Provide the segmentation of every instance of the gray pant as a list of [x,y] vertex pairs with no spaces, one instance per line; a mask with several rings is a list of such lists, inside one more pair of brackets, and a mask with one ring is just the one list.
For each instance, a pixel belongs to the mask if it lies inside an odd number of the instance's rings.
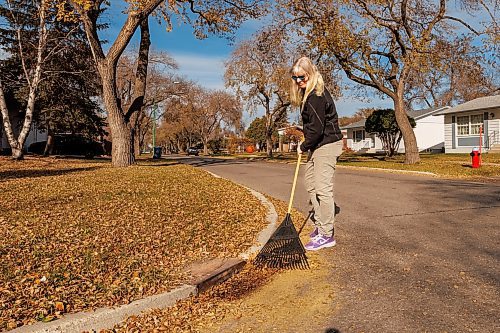
[[331,237],[334,232],[334,217],[335,213],[334,202],[334,175],[337,159],[341,154],[343,145],[342,140],[337,142],[325,145],[318,148],[309,156],[305,169],[305,186],[309,194],[310,200],[314,210],[314,220],[313,222],[318,229],[320,234]]

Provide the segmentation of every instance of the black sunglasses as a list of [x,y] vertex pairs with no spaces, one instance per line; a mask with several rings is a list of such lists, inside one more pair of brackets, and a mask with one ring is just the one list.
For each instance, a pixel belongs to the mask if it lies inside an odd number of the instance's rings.
[[301,81],[305,81],[304,80],[306,76],[305,75],[297,76],[294,75],[290,77],[295,81],[297,81],[299,78]]

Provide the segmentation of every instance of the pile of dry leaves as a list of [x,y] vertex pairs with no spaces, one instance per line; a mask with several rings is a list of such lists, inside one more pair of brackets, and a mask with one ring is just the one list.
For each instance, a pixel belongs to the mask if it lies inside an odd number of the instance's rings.
[[264,227],[266,211],[257,199],[244,189],[224,179],[218,179],[201,170],[189,166],[161,163],[140,165],[121,169],[111,168],[107,162],[91,162],[45,159],[29,159],[20,163],[4,159],[0,162],[0,191],[2,198],[0,209],[0,330],[10,329],[39,320],[50,321],[65,313],[112,305],[124,304],[140,298],[169,290],[181,284],[185,278],[183,269],[193,261],[216,257],[233,257],[244,251],[253,243],[255,235]]
[[[197,296],[178,301],[175,306],[163,309],[156,309],[138,316],[132,316],[112,329],[100,332],[104,333],[175,332],[182,333],[190,333],[211,332],[215,331],[218,324],[226,317],[239,318],[244,315],[243,311],[249,311],[248,307],[242,306],[243,297],[256,291],[273,277],[279,270],[257,267],[248,263],[241,272],[233,276],[225,282]],[[267,197],[274,205],[280,217],[284,217],[288,206],[281,201],[271,197]],[[292,213],[292,220],[298,229],[304,221],[304,215],[294,209]],[[234,332],[243,332],[235,328]]]

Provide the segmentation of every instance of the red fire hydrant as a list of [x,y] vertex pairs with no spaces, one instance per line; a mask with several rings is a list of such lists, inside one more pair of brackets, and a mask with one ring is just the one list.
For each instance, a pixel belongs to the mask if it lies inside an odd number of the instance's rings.
[[473,148],[472,152],[470,154],[472,158],[472,168],[479,168],[481,163],[481,153],[480,153],[478,148]]

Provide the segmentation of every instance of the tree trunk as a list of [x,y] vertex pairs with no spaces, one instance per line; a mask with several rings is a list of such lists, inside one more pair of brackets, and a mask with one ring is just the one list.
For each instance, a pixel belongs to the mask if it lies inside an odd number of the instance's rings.
[[131,132],[132,138],[134,156],[138,156],[140,152],[139,143],[140,123],[142,119],[141,114],[144,110],[144,104],[146,89],[146,84],[149,58],[150,40],[149,23],[147,18],[140,23],[141,38],[139,50],[137,67],[135,76],[134,91],[132,102],[127,112],[126,118],[130,119]]
[[401,131],[403,137],[405,149],[405,164],[417,164],[420,160],[420,158],[416,138],[412,127],[408,119],[404,106],[402,91],[397,93],[397,98],[394,102],[395,110],[395,115],[397,123]]
[[273,156],[272,147],[272,132],[273,124],[272,115],[269,110],[269,105],[267,105],[268,110],[266,112],[266,153],[268,157],[272,157]]
[[270,136],[266,136],[266,153],[268,157],[272,157],[273,155],[273,154],[272,147],[273,149],[272,142],[272,138]]
[[104,103],[108,116],[108,122],[112,137],[112,165],[115,167],[126,167],[135,163],[132,137],[130,128],[122,111],[118,104],[118,101],[115,88],[116,87],[115,80],[116,79],[115,72],[113,65],[103,61],[98,66],[103,85],[103,97]]
[[133,140],[134,140],[133,147],[134,153],[134,157],[138,157],[140,155],[141,149],[140,130],[139,126],[138,126],[134,129]]
[[208,140],[203,140],[204,151],[204,155],[208,155]]
[[54,135],[52,130],[49,126],[47,129],[48,133],[47,141],[43,154],[43,156],[48,156],[52,154],[53,153],[54,143]]

